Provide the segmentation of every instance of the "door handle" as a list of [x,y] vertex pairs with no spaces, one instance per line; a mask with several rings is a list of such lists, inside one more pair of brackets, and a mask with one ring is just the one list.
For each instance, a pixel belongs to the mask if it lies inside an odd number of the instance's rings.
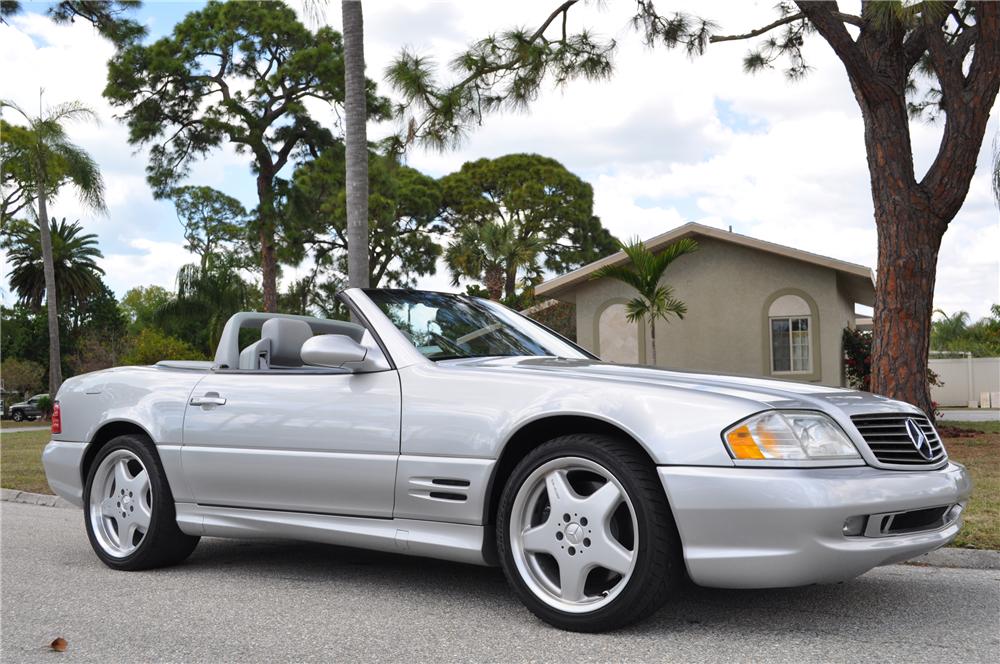
[[219,394],[215,392],[209,392],[204,395],[192,397],[189,402],[192,406],[212,407],[224,405],[226,403],[226,399],[219,396]]

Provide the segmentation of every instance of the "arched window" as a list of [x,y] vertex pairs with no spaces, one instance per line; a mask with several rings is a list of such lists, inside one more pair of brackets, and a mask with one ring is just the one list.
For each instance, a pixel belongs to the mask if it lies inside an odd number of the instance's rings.
[[768,319],[770,335],[771,361],[771,374],[807,374],[813,372],[813,331],[814,325],[812,313],[809,305],[802,297],[792,294],[786,294],[774,299],[768,310]]

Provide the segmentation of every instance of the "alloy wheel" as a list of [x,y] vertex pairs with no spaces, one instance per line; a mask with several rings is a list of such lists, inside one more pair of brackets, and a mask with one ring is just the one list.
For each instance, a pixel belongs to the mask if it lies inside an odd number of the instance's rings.
[[580,457],[561,457],[544,463],[532,472],[519,489],[512,506],[509,537],[514,561],[523,580],[534,595],[553,608],[572,613],[588,613],[607,605],[625,588],[635,568],[638,530],[635,509],[625,489],[612,473],[596,462]]
[[127,449],[117,449],[103,459],[94,476],[89,503],[89,515],[93,532],[103,551],[116,558],[123,558],[135,552],[149,529],[152,515],[152,491],[147,470],[137,455]]

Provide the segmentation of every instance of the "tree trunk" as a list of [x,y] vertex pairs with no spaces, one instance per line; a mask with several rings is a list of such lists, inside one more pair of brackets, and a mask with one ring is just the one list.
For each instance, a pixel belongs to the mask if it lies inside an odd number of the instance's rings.
[[486,268],[484,276],[484,284],[488,292],[491,299],[498,302],[502,300],[504,284],[504,276],[502,268],[498,267]]
[[902,97],[875,105],[861,104],[865,125],[865,136],[878,240],[877,278],[873,325],[871,392],[916,405],[933,418],[927,374],[933,299],[938,251],[948,220],[940,219],[932,210],[927,197],[915,180],[907,115]]
[[348,256],[348,287],[369,287],[368,228],[368,151],[366,133],[367,110],[363,34],[363,14],[360,0],[342,0],[345,79],[345,125]]
[[273,175],[263,170],[257,176],[258,204],[258,237],[260,245],[260,262],[262,274],[263,308],[265,312],[277,312],[277,263],[274,242],[274,219],[275,215],[273,191]]
[[657,366],[656,340],[655,327],[655,318],[651,318],[650,321],[651,352],[652,362],[652,366]]
[[[38,188],[38,223],[41,235],[41,242],[45,288],[45,294],[48,318],[49,350],[49,394],[51,398],[55,398],[62,381],[61,362],[61,351],[58,308],[58,297],[55,278],[51,234],[47,209],[47,193],[45,189],[44,182],[40,182]],[[40,172],[45,173],[44,168],[40,168]]]
[[887,207],[884,202],[877,206],[876,216],[878,229],[878,268],[873,326],[871,391],[917,405],[933,419],[933,411],[927,377],[932,312],[937,258],[942,235],[939,229],[942,225],[917,214],[887,213],[878,209]]
[[516,294],[517,265],[511,267],[506,271],[504,285],[504,291],[509,301],[514,302]]

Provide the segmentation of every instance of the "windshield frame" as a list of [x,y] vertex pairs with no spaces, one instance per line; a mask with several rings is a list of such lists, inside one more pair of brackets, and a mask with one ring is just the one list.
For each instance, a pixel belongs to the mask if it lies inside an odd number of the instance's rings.
[[[379,312],[386,322],[409,346],[422,360],[434,363],[488,357],[545,357],[595,360],[599,361],[598,357],[559,333],[513,309],[494,301],[460,293],[402,288],[364,288],[359,290]],[[407,334],[394,323],[382,308],[379,294],[383,293],[404,297],[426,295],[441,296],[463,302],[506,325],[544,349],[550,349],[552,344],[564,346],[573,351],[573,354],[472,354],[466,355],[450,354],[446,356],[434,357],[424,354]]]

